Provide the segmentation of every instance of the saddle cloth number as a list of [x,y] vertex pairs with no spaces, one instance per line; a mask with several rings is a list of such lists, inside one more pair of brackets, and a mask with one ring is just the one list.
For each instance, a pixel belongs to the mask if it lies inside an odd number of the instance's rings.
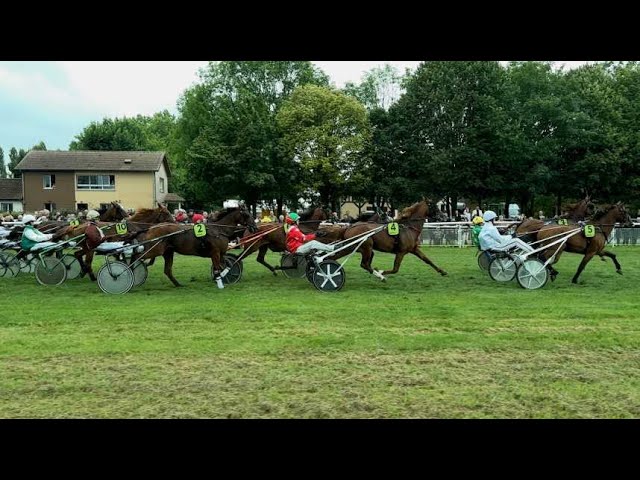
[[557,225],[568,225],[568,220],[566,219],[559,219],[557,223],[559,224]]
[[74,220],[69,222],[69,225],[74,227],[79,225],[79,220]]
[[585,225],[584,228],[584,233],[585,237],[590,238],[594,237],[596,233],[596,230],[594,225]]
[[125,222],[120,222],[122,223],[116,223],[115,227],[116,231],[117,234],[120,235],[126,234],[128,230],[127,225]]
[[398,235],[399,233],[399,224],[396,222],[392,222],[387,225],[387,230],[389,235],[394,236]]
[[205,236],[207,232],[206,227],[204,224],[195,224],[193,228],[195,236],[198,238],[203,237]]

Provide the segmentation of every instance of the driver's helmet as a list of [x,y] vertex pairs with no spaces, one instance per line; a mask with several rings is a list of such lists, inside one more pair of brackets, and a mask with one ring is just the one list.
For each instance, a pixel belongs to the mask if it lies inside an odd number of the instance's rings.
[[89,220],[94,220],[99,218],[100,216],[99,212],[95,210],[89,210],[86,215],[86,219]]
[[289,224],[293,224],[297,223],[299,219],[299,215],[297,213],[293,212],[292,212],[287,215],[286,222]]
[[25,224],[31,223],[36,221],[36,217],[34,215],[28,214],[23,216],[22,221]]
[[497,216],[498,215],[494,212],[490,210],[488,211],[486,211],[483,216],[483,220],[486,222],[488,222],[496,218]]

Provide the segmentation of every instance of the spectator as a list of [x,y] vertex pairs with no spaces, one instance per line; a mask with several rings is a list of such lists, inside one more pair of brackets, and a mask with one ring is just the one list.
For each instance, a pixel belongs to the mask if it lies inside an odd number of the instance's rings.
[[339,218],[336,212],[332,212],[330,220],[333,223],[337,223],[339,222]]
[[479,206],[476,206],[474,210],[471,213],[471,217],[474,218],[477,216],[483,217],[483,212]]
[[187,222],[189,223],[193,223],[193,220],[192,220],[194,213],[195,213],[193,209],[189,209],[189,210],[187,214]]
[[200,211],[196,211],[193,215],[191,219],[191,221],[195,224],[199,223],[203,223],[205,221],[204,217]]
[[546,218],[543,211],[541,209],[538,214],[538,218],[541,220],[544,220]]
[[280,214],[282,215],[279,215],[278,220],[278,221],[281,225],[284,221],[284,215]]

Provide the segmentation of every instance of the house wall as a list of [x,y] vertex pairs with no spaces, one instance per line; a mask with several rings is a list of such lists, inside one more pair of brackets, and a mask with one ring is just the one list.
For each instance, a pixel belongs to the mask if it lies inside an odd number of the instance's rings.
[[[158,172],[154,172],[156,201],[159,202],[163,202],[165,197],[169,191],[168,186],[169,179],[167,173],[164,162],[163,161]],[[160,178],[164,178],[164,192],[160,192]]]
[[[57,210],[75,210],[75,199],[74,195],[75,191],[75,178],[73,172],[39,171],[32,171],[28,172],[23,172],[23,179],[24,211],[31,212],[43,209],[46,203],[55,202]],[[51,189],[44,189],[43,184],[43,175],[54,174],[56,177],[55,187]]]
[[[115,172],[115,190],[75,190],[75,182],[74,185],[76,203],[87,203],[90,208],[99,208],[101,203],[109,203],[113,201],[117,201],[126,209],[131,208],[135,209],[146,208],[152,208],[155,206],[153,185],[154,181],[154,172]],[[114,174],[114,172],[78,172],[74,175]]]

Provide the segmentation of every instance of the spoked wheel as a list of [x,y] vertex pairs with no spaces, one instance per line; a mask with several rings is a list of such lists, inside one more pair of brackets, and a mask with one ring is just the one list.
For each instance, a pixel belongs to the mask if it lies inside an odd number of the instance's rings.
[[74,279],[79,277],[81,273],[81,266],[79,262],[75,256],[69,255],[65,255],[61,259],[67,270],[67,279]]
[[[223,259],[224,259],[225,267],[230,268],[226,275],[222,279],[224,284],[229,285],[237,283],[241,278],[243,270],[242,260],[238,261],[236,255],[232,254],[226,253]],[[212,279],[213,277],[213,265],[212,267]]]
[[325,292],[334,292],[340,290],[343,286],[345,282],[345,272],[342,266],[338,262],[331,260],[323,260],[313,272],[313,285],[319,290]]
[[37,262],[35,273],[36,280],[43,285],[60,285],[66,280],[67,271],[65,266],[60,259],[52,256],[48,256],[41,260],[37,258],[33,261]]
[[490,262],[494,258],[492,254],[486,251],[480,251],[480,253],[477,260],[479,268],[484,271],[488,271]]
[[496,257],[489,263],[489,274],[492,279],[499,282],[507,282],[512,280],[516,274],[516,264],[514,260],[508,257]]
[[146,265],[143,260],[134,265],[132,269],[134,278],[133,286],[136,287],[145,283],[145,282],[148,277],[148,270]]
[[542,288],[547,282],[549,278],[549,273],[543,262],[536,258],[527,258],[519,267],[518,265],[516,276],[518,282],[521,287],[527,289],[535,289]]
[[15,253],[3,252],[0,255],[0,277],[5,277],[9,278],[16,277],[20,272],[20,265],[19,261],[15,257]]
[[127,264],[120,261],[106,262],[98,271],[97,278],[98,286],[103,292],[111,294],[122,294],[127,292],[133,287],[134,281],[134,274]]
[[287,278],[296,279],[304,278],[306,274],[307,268],[307,261],[305,257],[301,255],[290,254],[286,254],[281,257],[281,269],[283,273]]

